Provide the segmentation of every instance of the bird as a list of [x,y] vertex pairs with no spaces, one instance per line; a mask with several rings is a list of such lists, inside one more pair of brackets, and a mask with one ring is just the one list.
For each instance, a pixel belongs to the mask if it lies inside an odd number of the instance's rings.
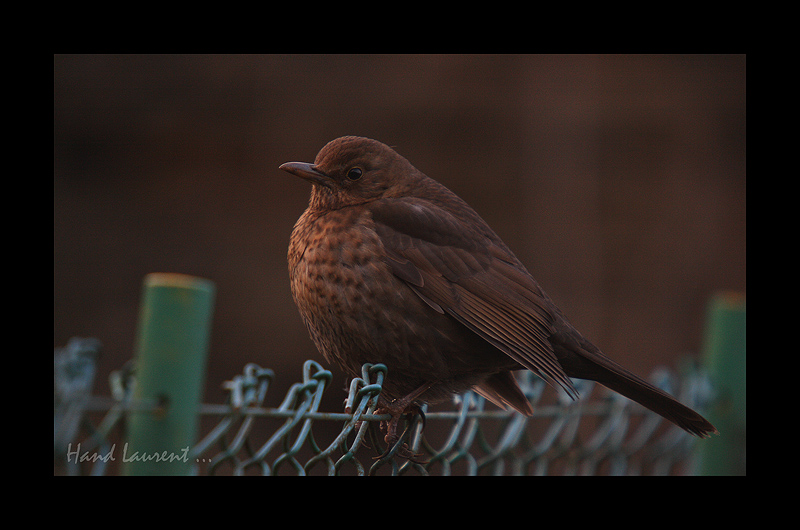
[[348,376],[359,377],[363,363],[382,363],[388,367],[378,412],[389,414],[385,442],[397,442],[397,424],[404,415],[420,411],[421,404],[442,402],[471,389],[500,407],[531,416],[534,411],[512,373],[527,369],[576,400],[579,396],[572,378],[592,380],[644,406],[690,433],[703,439],[718,431],[706,418],[612,360],[577,330],[510,249],[473,208],[446,187],[420,171],[394,149],[374,139],[348,135],[328,142],[317,154],[314,163],[286,162],[278,168],[312,183],[309,205],[293,227],[287,257],[292,296],[311,338],[326,361],[339,366]]

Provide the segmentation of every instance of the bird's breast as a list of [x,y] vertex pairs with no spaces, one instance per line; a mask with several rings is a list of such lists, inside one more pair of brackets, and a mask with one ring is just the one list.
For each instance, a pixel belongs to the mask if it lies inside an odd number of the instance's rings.
[[358,371],[364,362],[382,362],[369,356],[389,348],[406,349],[408,329],[392,319],[386,310],[401,303],[413,293],[394,277],[386,262],[383,246],[368,217],[346,209],[327,212],[321,216],[306,212],[296,225],[291,238],[288,260],[292,295],[315,344],[328,361],[338,363],[346,369]]
[[364,217],[351,209],[329,211],[320,215],[306,212],[297,223],[291,237],[288,259],[293,295],[301,300],[305,300],[316,308],[320,304],[335,308],[342,304],[357,305],[361,300],[361,291],[370,290],[363,287],[390,277],[391,273],[383,258],[383,248],[378,236]]

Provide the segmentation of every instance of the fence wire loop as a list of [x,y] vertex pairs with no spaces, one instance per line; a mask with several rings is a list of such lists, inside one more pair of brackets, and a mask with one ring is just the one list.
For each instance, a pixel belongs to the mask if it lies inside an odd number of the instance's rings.
[[54,458],[59,457],[74,439],[80,427],[86,407],[90,399],[94,381],[96,360],[102,349],[101,343],[97,339],[72,338],[65,347],[54,350]]

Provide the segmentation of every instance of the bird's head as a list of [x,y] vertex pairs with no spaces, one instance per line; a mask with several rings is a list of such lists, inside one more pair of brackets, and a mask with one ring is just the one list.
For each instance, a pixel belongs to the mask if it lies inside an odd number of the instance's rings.
[[427,178],[404,158],[387,145],[372,139],[352,136],[346,136],[331,141],[322,148],[317,155],[314,163],[288,162],[281,165],[281,169],[311,182],[313,185],[310,208],[334,209],[384,198],[414,195],[414,187],[423,183]]

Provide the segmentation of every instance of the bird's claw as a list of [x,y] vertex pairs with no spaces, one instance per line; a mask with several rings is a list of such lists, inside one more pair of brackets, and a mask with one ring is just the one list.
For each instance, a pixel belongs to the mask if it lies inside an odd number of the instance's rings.
[[380,422],[380,428],[386,432],[384,440],[387,445],[386,450],[375,459],[381,459],[391,455],[397,456],[418,464],[427,464],[428,462],[422,458],[423,455],[411,451],[407,444],[401,441],[405,436],[398,435],[398,425],[401,418],[409,413],[412,417],[417,414],[421,417],[423,429],[425,425],[425,416],[421,408],[415,404],[406,406],[401,410],[388,406],[381,407],[375,411],[379,414],[390,413],[391,419]]

